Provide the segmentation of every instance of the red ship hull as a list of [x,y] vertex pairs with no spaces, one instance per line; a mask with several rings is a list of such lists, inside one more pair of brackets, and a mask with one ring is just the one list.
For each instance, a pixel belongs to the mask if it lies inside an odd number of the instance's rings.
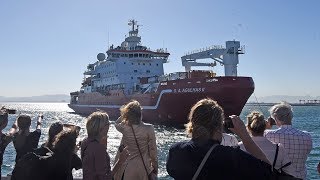
[[183,124],[187,123],[187,118],[191,107],[200,99],[208,97],[214,99],[223,107],[226,116],[233,115],[231,114],[239,115],[241,112],[248,99],[254,91],[254,83],[251,77],[215,77],[213,78],[197,78],[166,81],[161,83],[156,93],[144,94],[136,94],[129,96],[119,95],[115,97],[99,95],[90,96],[84,93],[79,96],[79,102],[76,104],[69,104],[69,107],[77,113],[87,115],[95,111],[100,110],[106,111],[110,116],[113,119],[118,117],[120,113],[119,109],[123,104],[128,102],[132,99],[138,100],[141,104],[143,108],[143,122],[158,123]]

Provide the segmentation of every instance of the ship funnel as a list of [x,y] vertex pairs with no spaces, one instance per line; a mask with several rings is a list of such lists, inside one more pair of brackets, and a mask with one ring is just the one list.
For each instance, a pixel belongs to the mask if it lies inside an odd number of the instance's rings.
[[97,55],[97,59],[100,61],[101,61],[105,60],[106,56],[104,53],[100,53]]

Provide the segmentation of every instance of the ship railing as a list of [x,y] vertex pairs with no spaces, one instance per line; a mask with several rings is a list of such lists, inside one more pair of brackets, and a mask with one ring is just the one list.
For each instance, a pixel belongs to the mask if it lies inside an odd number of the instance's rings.
[[245,45],[242,45],[238,50],[238,54],[245,54]]
[[211,46],[207,46],[209,47],[202,48],[195,50],[185,53],[185,56],[193,54],[198,53],[205,51],[211,50],[214,49],[226,49],[225,46],[221,45],[213,45]]

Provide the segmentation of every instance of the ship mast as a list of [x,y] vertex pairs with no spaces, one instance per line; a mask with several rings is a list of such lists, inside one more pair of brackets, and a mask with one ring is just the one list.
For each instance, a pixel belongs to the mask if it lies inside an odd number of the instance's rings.
[[132,27],[132,28],[129,32],[129,36],[125,38],[125,40],[124,44],[128,50],[134,50],[136,46],[140,45],[141,40],[141,36],[140,38],[138,34],[138,29],[139,25],[136,23],[138,22],[133,19],[131,19],[130,21],[129,19],[128,25]]

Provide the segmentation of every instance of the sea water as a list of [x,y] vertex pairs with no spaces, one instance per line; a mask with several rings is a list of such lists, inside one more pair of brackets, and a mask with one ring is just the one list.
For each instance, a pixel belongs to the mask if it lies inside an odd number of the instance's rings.
[[[7,132],[15,120],[19,113],[30,115],[33,119],[31,128],[34,129],[36,125],[37,115],[40,113],[44,115],[44,119],[42,125],[42,133],[39,144],[42,144],[46,140],[50,124],[59,120],[65,123],[71,123],[80,126],[81,128],[80,134],[77,140],[80,141],[86,136],[85,125],[85,117],[72,113],[73,111],[69,109],[66,103],[2,103],[0,105],[4,105],[8,108],[17,109],[17,114],[13,115],[9,115],[9,121],[8,126],[3,132]],[[320,177],[317,172],[316,168],[317,164],[320,160],[320,106],[294,106],[294,116],[293,125],[299,129],[307,131],[311,134],[313,142],[313,148],[306,162],[308,173],[307,179],[319,179]],[[165,165],[169,147],[176,142],[181,141],[188,140],[184,129],[180,129],[172,127],[168,127],[159,125],[155,125],[158,151],[159,171],[159,179],[171,179],[167,174]],[[107,150],[112,160],[113,160],[120,142],[121,135],[112,125],[110,128],[108,136],[109,136]],[[15,152],[11,142],[6,149],[2,167],[2,175],[4,176],[12,172],[14,166]],[[257,110],[263,112],[267,116],[269,107],[265,106],[245,106],[240,116],[244,120],[246,115],[253,110]],[[82,177],[82,170],[73,171],[74,177]]]

